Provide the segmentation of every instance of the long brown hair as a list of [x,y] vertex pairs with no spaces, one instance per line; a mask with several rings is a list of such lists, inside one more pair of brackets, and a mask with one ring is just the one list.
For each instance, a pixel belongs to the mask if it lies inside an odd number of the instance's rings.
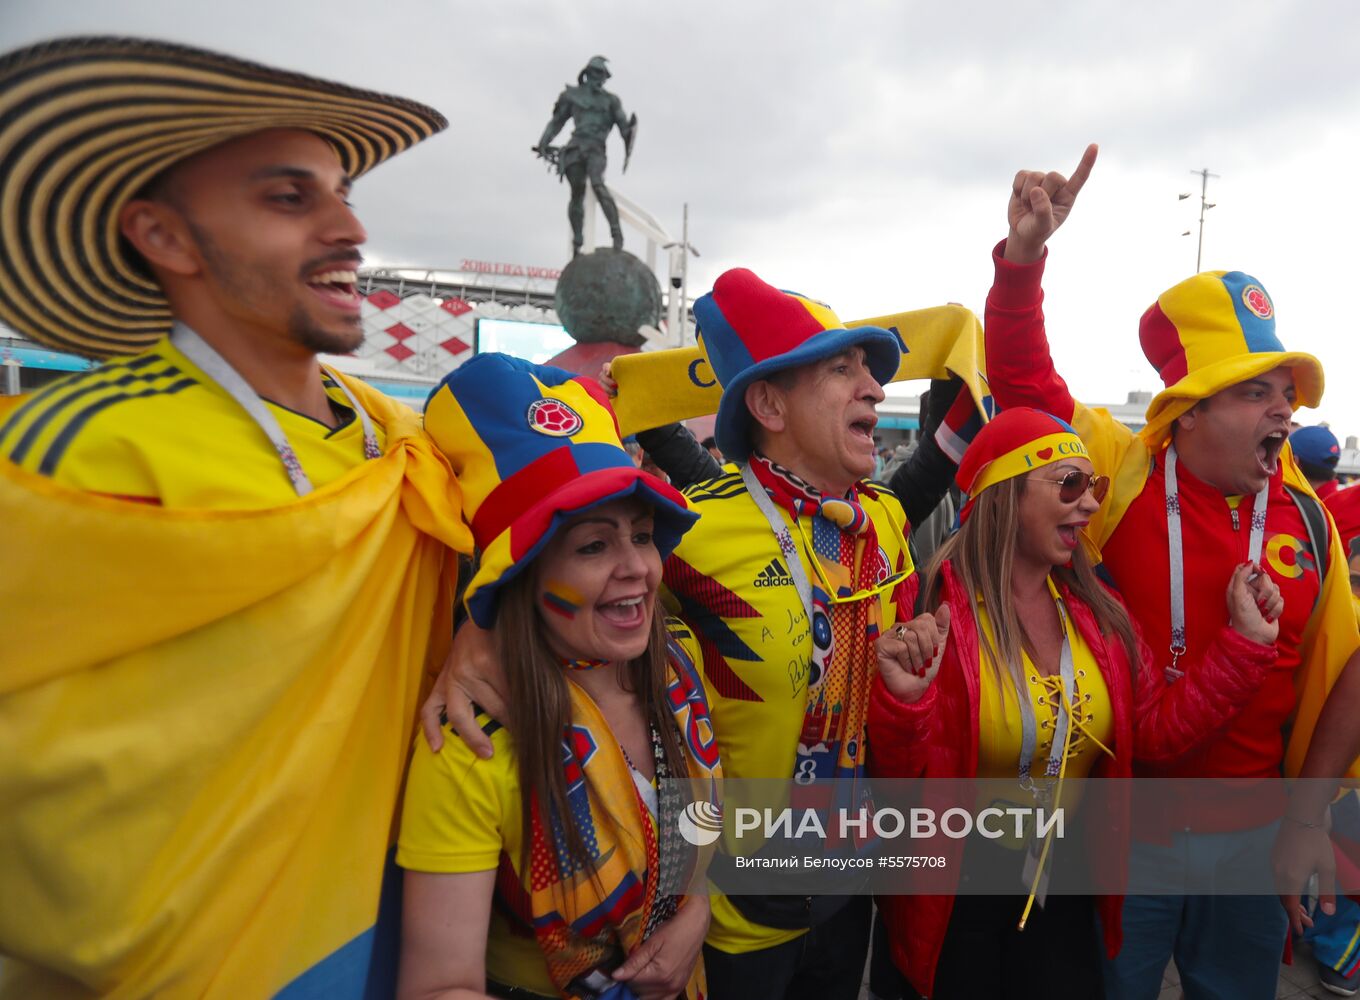
[[[1010,676],[1017,692],[1025,690],[1021,670],[1021,650],[1034,658],[1035,651],[1013,602],[1008,599],[1019,527],[1020,500],[1026,489],[1025,477],[1019,475],[984,490],[972,499],[973,508],[967,522],[936,551],[928,566],[923,586],[928,606],[935,607],[940,601],[941,567],[948,561],[970,600],[974,620],[978,621],[979,597],[991,625],[991,637],[978,628],[979,650],[999,682],[1003,674]],[[1121,603],[1109,593],[1098,578],[1083,545],[1077,545],[1070,566],[1054,566],[1053,575],[1090,609],[1103,637],[1117,636],[1124,646],[1135,682],[1138,660],[1137,644],[1130,619]]]
[[[549,647],[536,599],[536,574],[531,571],[520,574],[501,589],[493,632],[494,646],[506,678],[507,692],[514,716],[513,733],[518,769],[523,836],[520,872],[529,872],[535,801],[550,832],[552,815],[560,818],[569,857],[580,869],[595,872],[584,842],[570,817],[561,748],[572,718],[565,670]],[[666,621],[660,602],[656,600],[647,648],[640,655],[621,667],[620,681],[624,689],[637,694],[644,719],[660,734],[668,768],[675,779],[689,774],[666,693],[668,659]]]

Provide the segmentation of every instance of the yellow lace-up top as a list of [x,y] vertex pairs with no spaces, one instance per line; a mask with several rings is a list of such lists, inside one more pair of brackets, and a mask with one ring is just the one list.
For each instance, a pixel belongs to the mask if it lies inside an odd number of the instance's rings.
[[[1065,778],[1087,778],[1101,753],[1107,753],[1113,730],[1113,715],[1107,687],[1088,645],[1068,619],[1066,626],[1074,664],[1073,720],[1069,731]],[[980,664],[978,779],[1017,778],[1022,729],[1021,714],[1014,687],[1007,675],[999,680],[985,659]],[[1042,676],[1026,653],[1021,655],[1026,694],[1031,700],[1038,729],[1032,772],[1037,777],[1043,775],[1050,754],[1061,698],[1061,680],[1058,674]],[[991,625],[984,608],[979,605],[979,633],[992,638]],[[1047,584],[1056,601],[1059,596],[1051,578]],[[1017,802],[1030,799],[1016,786]]]

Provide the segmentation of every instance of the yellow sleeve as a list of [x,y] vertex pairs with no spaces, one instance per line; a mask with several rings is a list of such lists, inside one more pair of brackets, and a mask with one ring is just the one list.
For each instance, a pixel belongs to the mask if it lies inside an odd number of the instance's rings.
[[517,768],[510,743],[504,728],[492,733],[494,756],[489,760],[478,759],[451,729],[446,729],[444,745],[439,753],[431,753],[421,734],[417,735],[406,786],[396,858],[398,865],[409,870],[438,873],[464,873],[496,869],[503,849],[516,857],[520,841]]

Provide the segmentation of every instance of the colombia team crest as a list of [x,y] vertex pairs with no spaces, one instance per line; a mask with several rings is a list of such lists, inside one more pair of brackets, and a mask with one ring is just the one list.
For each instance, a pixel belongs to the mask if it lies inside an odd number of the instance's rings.
[[1249,284],[1242,290],[1242,300],[1249,310],[1260,319],[1270,319],[1273,314],[1273,305],[1269,297],[1261,286],[1256,284]]
[[529,426],[537,432],[554,437],[570,437],[582,429],[584,425],[583,419],[574,409],[559,399],[541,398],[531,403],[527,411],[526,416]]

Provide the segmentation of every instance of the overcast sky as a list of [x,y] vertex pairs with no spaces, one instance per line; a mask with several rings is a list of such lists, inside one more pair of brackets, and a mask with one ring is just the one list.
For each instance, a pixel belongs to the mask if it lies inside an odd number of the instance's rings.
[[1198,203],[1198,167],[1222,175],[1210,183],[1203,267],[1245,270],[1260,279],[1275,300],[1281,340],[1324,360],[1329,388],[1321,410],[1299,414],[1305,424],[1328,419],[1340,437],[1360,433],[1355,289],[1360,149],[1360,5],[1344,0],[1310,3],[1257,0],[1210,4],[1089,0],[1068,3],[802,2],[454,2],[450,0],[235,0],[212,4],[185,0],[3,0],[0,33],[6,48],[67,33],[140,34],[182,41],[425,101],[447,114],[451,129],[364,178],[355,196],[374,260],[448,266],[468,258],[560,267],[568,250],[565,188],[530,154],[558,94],[593,54],[607,55],[614,74],[608,85],[641,120],[633,165],[621,178],[622,142],[611,138],[609,178],[678,234],[682,203],[690,204],[691,239],[704,255],[691,267],[690,292],[700,293],[727,267],[747,265],[772,282],[828,301],[845,319],[957,301],[980,312],[991,277],[990,248],[1005,235],[1005,205],[1012,177],[1019,167],[1071,171],[1087,141],[1101,143],[1100,160],[1069,222],[1051,244],[1046,308],[1056,358],[1077,396],[1092,403],[1122,401],[1129,390],[1161,388],[1137,346],[1137,320],[1158,293],[1194,271]]

